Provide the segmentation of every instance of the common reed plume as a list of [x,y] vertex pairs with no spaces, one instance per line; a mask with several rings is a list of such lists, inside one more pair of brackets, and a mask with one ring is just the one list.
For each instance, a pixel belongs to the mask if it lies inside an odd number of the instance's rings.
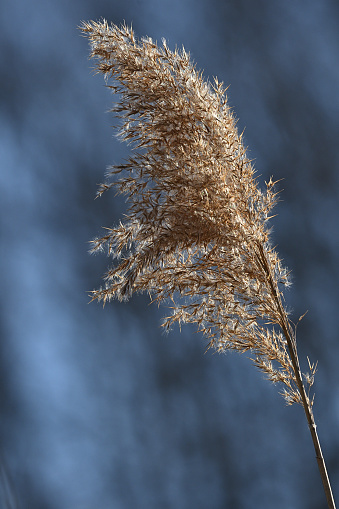
[[273,382],[281,383],[283,396],[288,404],[300,403],[305,410],[329,507],[335,506],[314,422],[310,389],[313,383],[316,366],[309,362],[309,373],[302,376],[299,365],[294,327],[289,320],[282,291],[289,285],[289,275],[271,244],[269,221],[278,196],[271,178],[264,191],[260,190],[252,163],[248,157],[223,85],[215,78],[213,83],[206,82],[194,66],[185,50],[171,52],[163,39],[161,48],[148,37],[137,41],[131,28],[92,21],[83,23],[80,29],[90,39],[91,56],[97,59],[96,69],[105,76],[109,86],[117,95],[117,104],[112,110],[120,119],[119,136],[133,146],[133,154],[127,162],[110,168],[107,181],[99,187],[98,195],[114,187],[118,193],[126,195],[129,207],[122,223],[107,230],[105,235],[93,241],[93,253],[105,249],[118,262],[105,274],[105,286],[93,292],[93,298],[105,303],[111,299],[128,300],[134,292],[148,292],[155,302],[170,302],[171,314],[163,322],[167,330],[175,323],[194,323],[208,340],[208,345],[221,352],[230,349],[251,353],[254,363]]

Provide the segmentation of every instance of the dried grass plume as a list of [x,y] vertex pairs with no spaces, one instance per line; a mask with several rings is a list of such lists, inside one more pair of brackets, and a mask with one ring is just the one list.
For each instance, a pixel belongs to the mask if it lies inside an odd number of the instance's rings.
[[163,39],[161,47],[149,38],[136,39],[132,29],[124,25],[119,27],[102,22],[83,22],[81,30],[91,43],[91,57],[95,57],[97,71],[104,75],[109,87],[116,93],[117,102],[112,111],[120,118],[119,137],[131,145],[133,153],[127,162],[110,168],[107,181],[99,187],[98,195],[113,187],[127,198],[128,210],[121,223],[106,230],[105,235],[93,241],[93,252],[105,250],[116,260],[105,276],[105,286],[93,292],[93,298],[106,302],[113,298],[126,301],[135,292],[148,292],[154,301],[170,303],[171,313],[164,321],[164,328],[169,329],[173,323],[194,323],[207,339],[210,347],[222,352],[228,349],[251,353],[254,362],[272,382],[281,382],[286,403],[302,403],[310,428],[314,425],[309,389],[314,381],[315,366],[309,363],[310,371],[303,379],[300,371],[294,327],[289,320],[284,303],[283,291],[290,284],[288,274],[271,243],[269,221],[278,197],[271,178],[263,191],[259,187],[252,163],[247,156],[242,136],[238,131],[236,119],[228,103],[225,87],[215,78],[212,83],[205,81],[184,49],[171,51]]

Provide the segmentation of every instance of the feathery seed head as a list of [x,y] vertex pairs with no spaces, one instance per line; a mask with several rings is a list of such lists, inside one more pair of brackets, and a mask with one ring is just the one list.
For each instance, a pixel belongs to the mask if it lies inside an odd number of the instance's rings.
[[109,254],[118,261],[105,275],[105,287],[93,292],[93,298],[106,302],[112,298],[127,299],[135,292],[148,292],[158,302],[169,300],[173,301],[172,314],[163,321],[167,330],[174,323],[196,323],[211,345],[221,352],[230,349],[255,352],[254,362],[274,382],[285,383],[285,397],[288,402],[301,401],[282,329],[287,325],[282,317],[282,300],[281,285],[288,285],[288,276],[269,240],[268,221],[277,198],[272,179],[267,183],[264,193],[259,189],[252,163],[247,157],[242,137],[237,130],[236,120],[228,104],[225,87],[215,78],[213,84],[205,81],[184,49],[171,52],[164,39],[161,48],[149,38],[136,40],[133,31],[124,25],[120,27],[103,22],[83,22],[81,29],[91,42],[91,56],[97,59],[97,71],[104,74],[109,86],[117,95],[118,101],[112,111],[121,119],[120,138],[132,145],[133,152],[128,162],[111,168],[108,181],[100,186],[98,195],[113,187],[127,196],[128,210],[123,223],[108,229],[106,235],[93,241],[93,253],[106,247]]

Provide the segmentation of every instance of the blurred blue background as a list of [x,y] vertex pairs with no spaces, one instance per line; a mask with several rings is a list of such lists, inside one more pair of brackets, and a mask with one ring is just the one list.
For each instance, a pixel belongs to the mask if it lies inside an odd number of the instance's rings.
[[159,326],[165,310],[150,306],[147,297],[135,297],[127,304],[112,303],[105,308],[89,302],[88,291],[99,286],[109,260],[103,255],[90,258],[88,241],[98,234],[102,226],[114,225],[126,206],[110,192],[94,202],[96,190],[108,165],[121,162],[128,152],[113,136],[111,115],[106,113],[114,100],[101,77],[92,73],[88,44],[76,28],[82,20],[105,18],[115,23],[132,23],[137,36],[166,37],[170,48],[184,45],[207,77],[217,76],[229,87],[229,95],[262,183],[273,175],[283,190],[274,223],[274,243],[295,278],[287,297],[294,321],[308,309],[308,313],[297,329],[302,370],[307,371],[306,355],[319,364],[315,387],[315,416],[335,495],[339,498],[339,335],[338,331],[339,163],[339,2],[335,0],[124,0],[2,0],[0,7],[1,76],[0,145],[0,233],[1,237],[0,378],[0,506],[6,509],[229,509],[318,509],[326,506],[309,431],[301,407],[286,407],[278,388],[266,381],[245,356],[230,353],[221,356],[205,351],[204,340],[189,327],[164,337]]

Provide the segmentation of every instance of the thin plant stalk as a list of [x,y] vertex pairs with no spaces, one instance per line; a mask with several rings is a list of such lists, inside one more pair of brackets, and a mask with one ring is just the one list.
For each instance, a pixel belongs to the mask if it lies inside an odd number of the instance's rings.
[[222,352],[231,349],[252,354],[254,364],[274,383],[279,383],[287,404],[299,403],[303,406],[312,438],[329,509],[334,509],[335,505],[312,411],[314,398],[310,394],[317,366],[309,361],[309,372],[302,375],[297,352],[296,333],[285,306],[284,291],[290,285],[289,274],[270,242],[270,225],[272,210],[278,199],[273,180],[269,180],[264,191],[260,191],[252,163],[248,158],[222,83],[205,81],[184,49],[172,52],[164,39],[161,47],[148,38],[136,39],[132,29],[124,25],[119,27],[103,22],[84,22],[80,28],[91,44],[91,57],[96,58],[96,67],[118,98],[116,105],[112,110],[120,120],[119,137],[132,146],[133,154],[126,163],[110,167],[106,181],[99,187],[98,196],[113,187],[127,198],[129,206],[123,222],[107,229],[104,235],[92,241],[92,253],[104,250],[117,262],[105,273],[105,286],[92,292],[92,297],[104,303],[112,299],[127,300],[136,292],[147,292],[156,303],[170,302],[171,315],[165,318],[163,325],[166,331],[175,323],[195,323],[208,341],[208,346]]
[[286,339],[291,360],[293,365],[293,369],[296,377],[296,381],[302,402],[312,439],[318,466],[329,509],[334,509],[336,508],[324,457],[322,451],[317,431],[317,427],[314,418],[312,407],[302,379],[297,350],[295,335],[287,318],[282,305],[279,293],[274,287],[274,281],[270,273],[269,264],[263,253],[263,263],[266,268],[267,274],[281,314],[282,326],[283,333]]

